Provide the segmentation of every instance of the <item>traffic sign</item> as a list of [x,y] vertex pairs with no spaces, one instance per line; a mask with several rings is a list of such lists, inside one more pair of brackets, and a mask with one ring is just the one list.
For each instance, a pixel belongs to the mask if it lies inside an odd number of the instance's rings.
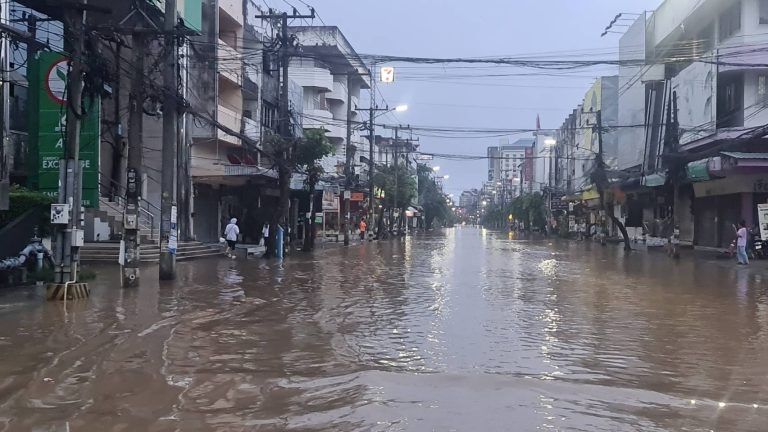
[[395,79],[395,72],[394,67],[382,67],[381,70],[381,82],[388,83],[393,83]]

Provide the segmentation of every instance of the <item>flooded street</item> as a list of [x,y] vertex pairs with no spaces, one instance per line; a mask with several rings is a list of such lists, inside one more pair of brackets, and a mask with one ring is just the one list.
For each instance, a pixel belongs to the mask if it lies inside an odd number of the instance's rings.
[[765,431],[768,417],[768,289],[757,268],[767,265],[758,261],[748,270],[725,262],[685,259],[674,263],[659,253],[637,252],[626,258],[618,248],[587,243],[516,240],[506,235],[467,227],[390,242],[331,249],[278,264],[257,259],[231,261],[218,259],[179,264],[179,280],[158,286],[156,268],[147,267],[141,289],[120,290],[117,268],[101,268],[89,301],[64,304],[44,301],[32,291],[13,291],[0,294],[0,431],[550,431]]

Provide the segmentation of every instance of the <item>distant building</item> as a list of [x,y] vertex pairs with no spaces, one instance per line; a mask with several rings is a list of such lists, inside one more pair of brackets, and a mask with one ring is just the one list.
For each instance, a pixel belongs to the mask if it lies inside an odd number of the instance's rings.
[[470,189],[472,190],[463,191],[460,196],[459,201],[459,207],[467,209],[475,209],[478,207],[480,192],[476,189]]
[[533,169],[532,148],[534,144],[534,139],[527,138],[525,139],[520,139],[509,145],[508,139],[503,139],[499,146],[488,147],[487,151],[488,159],[488,183],[495,184],[507,183],[508,189],[514,197],[521,192],[520,185],[524,190],[528,190],[533,177]]

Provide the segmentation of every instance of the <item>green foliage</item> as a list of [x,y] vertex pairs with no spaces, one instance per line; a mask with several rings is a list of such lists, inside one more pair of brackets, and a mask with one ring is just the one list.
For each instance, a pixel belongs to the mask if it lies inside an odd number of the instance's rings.
[[[378,168],[374,177],[374,182],[375,186],[382,189],[385,194],[384,205],[389,208],[405,208],[413,202],[417,195],[416,182],[412,175],[412,172],[405,167],[399,166],[397,170],[397,180],[395,176],[395,168],[392,166]],[[397,203],[393,202],[397,194]]]
[[487,209],[483,220],[483,224],[488,225],[495,225],[501,227],[509,223],[508,215],[512,215],[513,219],[519,222],[523,222],[526,227],[535,227],[543,230],[546,226],[547,217],[546,206],[543,196],[539,193],[530,194],[517,197],[510,203],[502,209],[501,206],[493,206]]
[[39,230],[38,235],[45,236],[50,233],[50,221],[48,209],[53,202],[52,198],[40,192],[29,190],[19,186],[14,185],[11,189],[10,194],[10,209],[5,211],[0,211],[0,229],[4,227],[28,211],[35,208],[39,208],[43,209],[38,226]]
[[452,222],[453,213],[450,209],[444,195],[432,177],[432,169],[425,165],[420,164],[417,168],[420,201],[424,210],[424,214],[425,224],[427,228],[431,228],[435,220],[439,221],[446,225],[450,225]]
[[304,138],[297,142],[295,157],[295,161],[296,165],[305,169],[315,166],[317,162],[334,153],[334,145],[327,139],[325,130],[321,129],[310,129],[305,131]]

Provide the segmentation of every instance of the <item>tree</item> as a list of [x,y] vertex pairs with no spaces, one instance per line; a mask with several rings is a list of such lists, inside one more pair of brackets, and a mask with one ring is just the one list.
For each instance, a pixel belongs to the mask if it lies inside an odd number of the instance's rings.
[[326,136],[324,129],[311,129],[304,132],[304,139],[299,142],[296,151],[296,166],[306,175],[305,184],[309,192],[310,205],[309,210],[310,217],[306,219],[305,226],[304,242],[302,250],[307,252],[314,249],[315,233],[313,218],[316,186],[324,172],[323,168],[318,162],[327,156],[333,154],[334,148]]
[[432,177],[432,169],[425,165],[421,164],[417,166],[418,180],[418,185],[420,202],[424,210],[424,216],[425,228],[431,229],[435,219],[445,224],[450,224],[452,213],[448,205],[446,198]]
[[[274,257],[276,253],[277,231],[278,226],[286,227],[287,225],[290,197],[290,186],[292,174],[294,167],[293,160],[295,156],[295,151],[299,140],[292,138],[286,138],[276,134],[268,133],[263,140],[263,147],[266,153],[270,155],[273,163],[273,168],[277,168],[278,178],[278,184],[280,193],[277,211],[273,213],[269,229],[269,237],[265,240],[266,248],[264,258]],[[284,244],[286,239],[284,235]]]
[[[411,204],[417,193],[416,183],[411,172],[407,167],[399,166],[396,171],[394,166],[386,166],[378,169],[374,177],[374,185],[383,190],[384,194],[382,213],[386,209],[392,210],[397,209],[404,210],[407,206]],[[380,235],[383,225],[383,218],[380,216],[378,230]],[[390,229],[393,229],[394,218],[390,218]]]

